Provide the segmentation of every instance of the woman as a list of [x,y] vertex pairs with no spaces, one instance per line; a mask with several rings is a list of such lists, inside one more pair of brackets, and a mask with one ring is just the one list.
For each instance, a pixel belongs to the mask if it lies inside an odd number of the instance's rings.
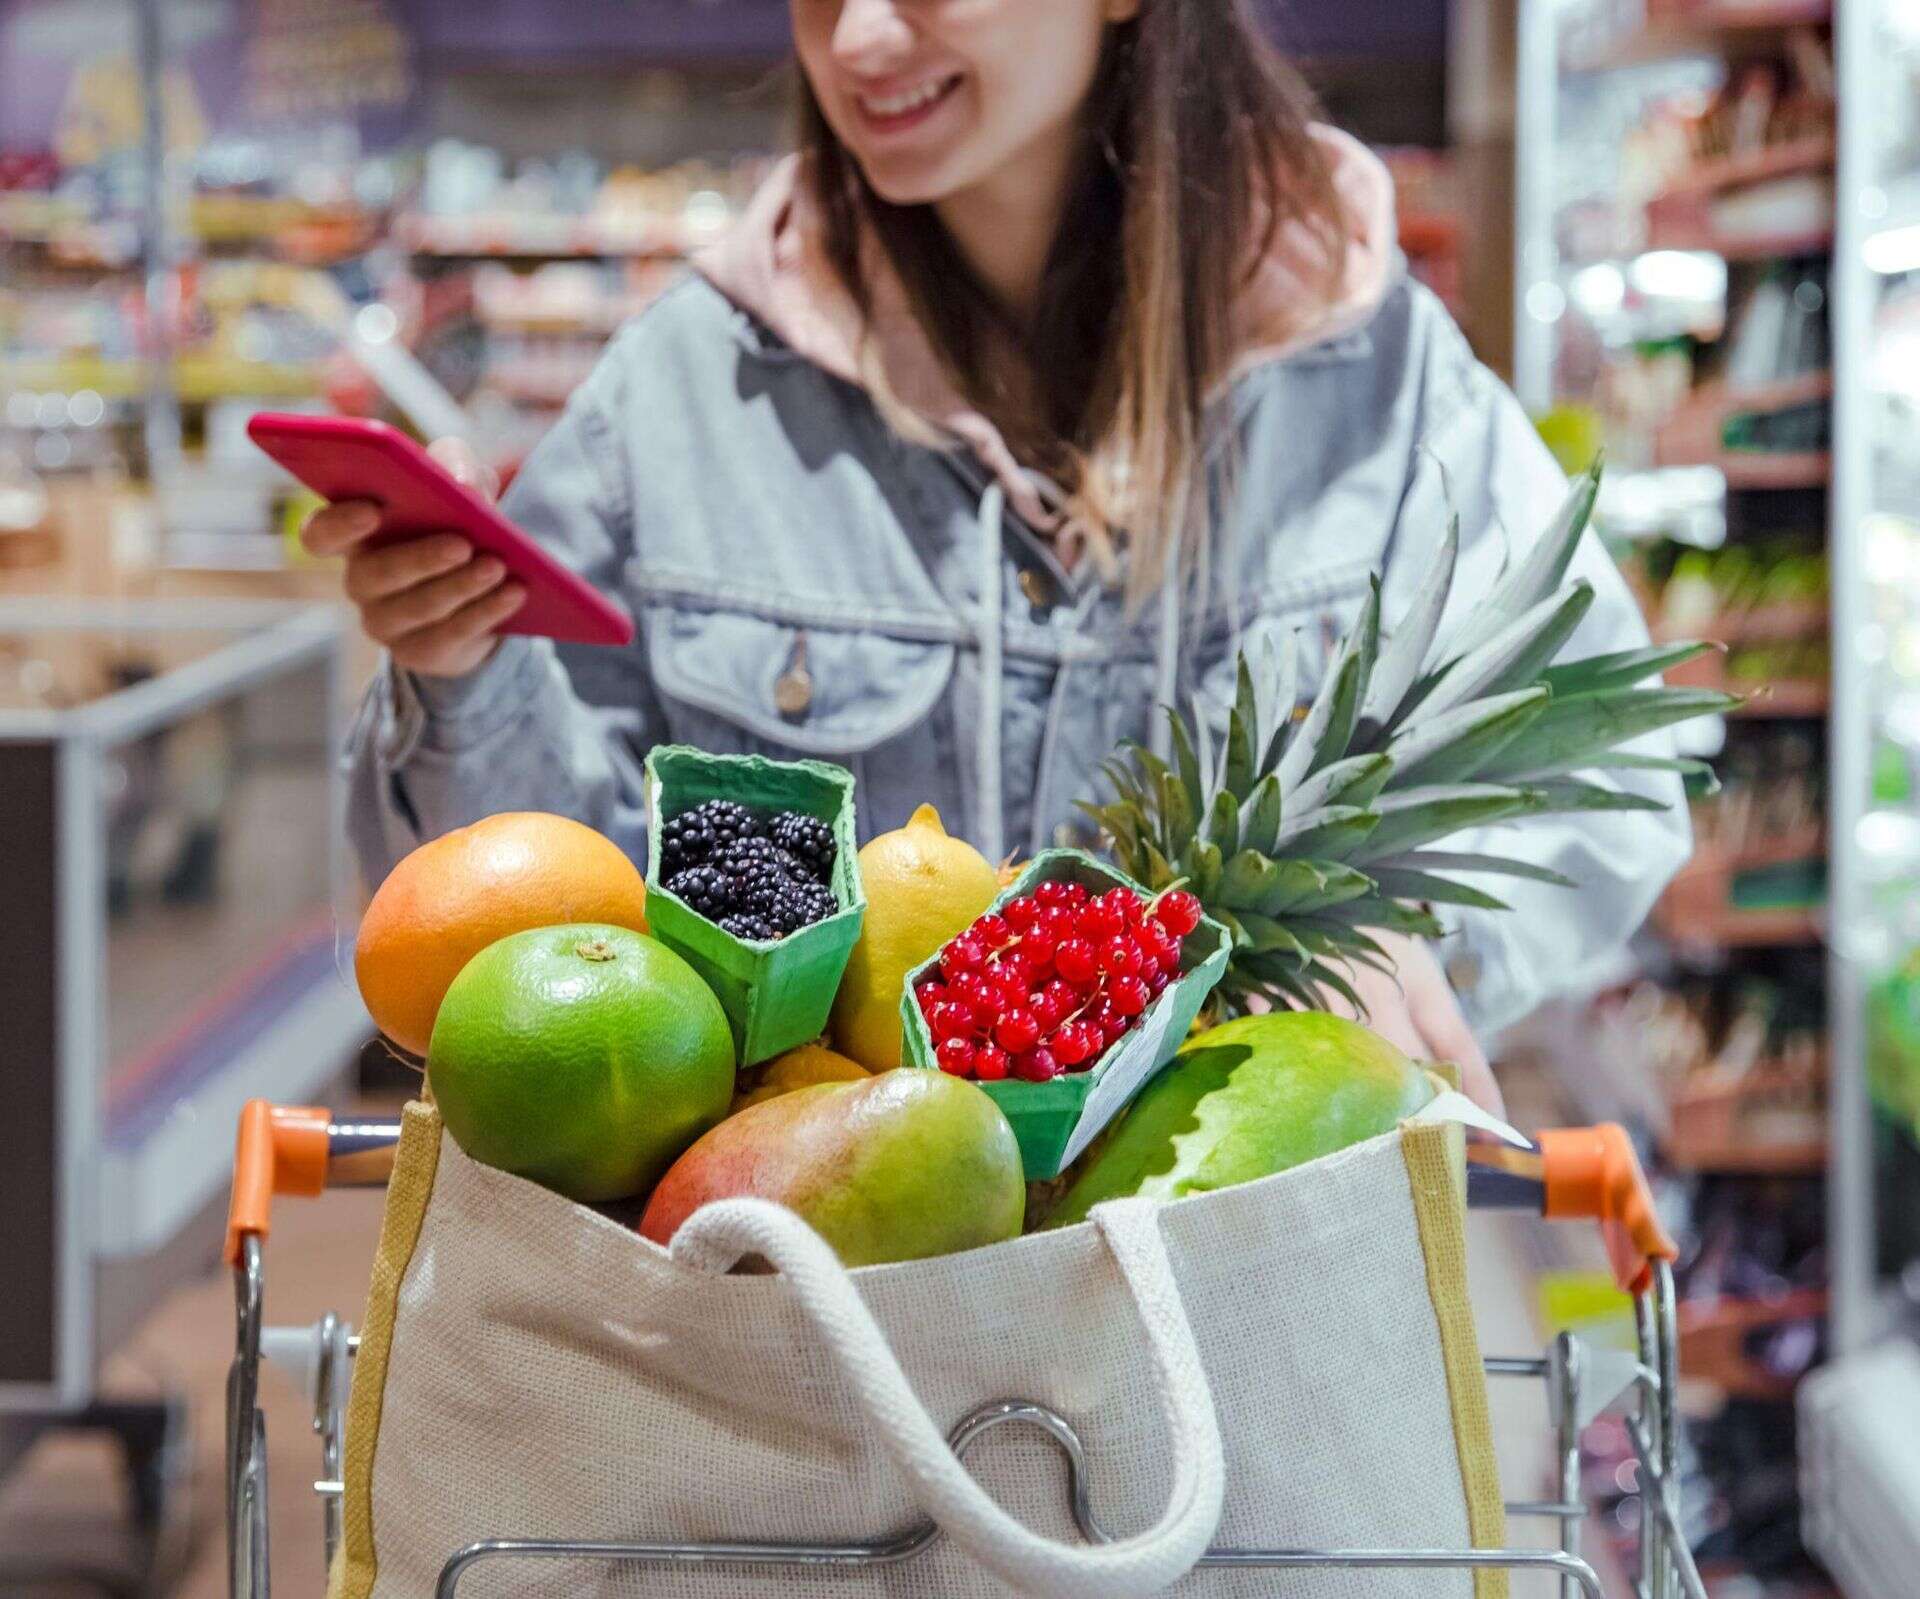
[[[1378,571],[1392,622],[1456,511],[1464,540],[1455,604],[1468,607],[1563,499],[1566,483],[1509,394],[1478,364],[1437,302],[1403,273],[1385,170],[1358,144],[1309,122],[1305,91],[1264,44],[1245,0],[792,0],[804,98],[801,148],[691,276],[621,334],[517,479],[505,511],[638,614],[640,641],[618,653],[493,635],[521,598],[497,565],[450,534],[365,553],[373,512],[346,505],[316,515],[305,536],[314,554],[346,554],[346,589],[389,656],[351,741],[352,836],[372,877],[422,839],[504,808],[567,812],[642,853],[641,761],[656,741],[827,756],[856,771],[864,833],[895,826],[925,799],[992,856],[1069,837],[1103,758],[1126,736],[1150,738],[1156,704],[1229,698],[1235,646],[1297,629],[1320,665]],[[1398,941],[1399,984],[1362,977],[1374,1024],[1412,1051],[1465,1061],[1482,1100],[1499,1101],[1447,973],[1478,1027],[1498,1026],[1617,946],[1686,851],[1682,817],[1609,812],[1535,827],[1517,848],[1581,881],[1581,894],[1519,884],[1510,916],[1462,915],[1443,964],[1424,944]],[[1592,544],[1577,566],[1599,595],[1573,646],[1595,653],[1645,641],[1627,590]]]

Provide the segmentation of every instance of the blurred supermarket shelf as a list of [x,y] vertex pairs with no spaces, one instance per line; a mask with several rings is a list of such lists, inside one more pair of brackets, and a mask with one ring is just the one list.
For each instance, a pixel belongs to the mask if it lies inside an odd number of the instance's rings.
[[1648,65],[1690,55],[1766,52],[1778,49],[1780,35],[1792,29],[1824,25],[1832,21],[1832,0],[1728,0],[1724,3],[1695,6],[1689,14],[1656,21],[1590,42],[1573,41],[1560,57],[1563,72],[1585,74]]

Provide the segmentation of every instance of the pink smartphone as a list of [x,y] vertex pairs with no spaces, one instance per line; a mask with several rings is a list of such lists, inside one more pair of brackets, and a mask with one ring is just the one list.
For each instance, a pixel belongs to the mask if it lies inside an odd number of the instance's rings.
[[498,631],[549,637],[558,641],[616,646],[632,643],[635,625],[627,613],[497,512],[493,505],[458,482],[424,448],[399,430],[375,420],[262,412],[247,424],[250,439],[304,484],[329,501],[366,500],[382,506],[382,524],[368,543],[372,548],[433,532],[455,531],[480,550],[498,557],[527,590],[525,604]]

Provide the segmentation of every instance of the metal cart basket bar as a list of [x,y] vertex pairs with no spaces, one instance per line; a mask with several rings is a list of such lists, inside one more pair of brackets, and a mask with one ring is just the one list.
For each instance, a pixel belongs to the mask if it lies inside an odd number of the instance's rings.
[[[1528,1150],[1472,1144],[1468,1154],[1468,1198],[1472,1207],[1599,1222],[1616,1281],[1633,1298],[1638,1350],[1619,1353],[1562,1332],[1542,1357],[1486,1359],[1488,1377],[1544,1384],[1558,1465],[1558,1498],[1507,1504],[1508,1515],[1557,1523],[1558,1549],[1308,1549],[1214,1547],[1201,1558],[1202,1568],[1498,1570],[1557,1576],[1562,1599],[1608,1599],[1607,1589],[1580,1549],[1587,1509],[1580,1496],[1581,1435],[1600,1415],[1617,1411],[1637,1459],[1641,1510],[1630,1592],[1640,1599],[1709,1599],[1682,1528],[1676,1465],[1677,1335],[1672,1243],[1658,1221],[1644,1174],[1624,1130],[1609,1126],[1544,1132]],[[358,1340],[336,1314],[304,1328],[268,1328],[263,1324],[264,1250],[275,1194],[314,1197],[331,1187],[385,1186],[401,1129],[398,1121],[333,1122],[325,1109],[275,1107],[255,1100],[241,1114],[226,1250],[236,1289],[237,1342],[228,1385],[227,1469],[229,1588],[232,1599],[270,1599],[266,1431],[257,1393],[263,1355],[305,1385],[321,1444],[322,1545],[330,1565],[341,1536],[343,1431],[349,1378]],[[439,1574],[435,1599],[456,1599],[464,1576],[482,1563],[585,1559],[629,1565],[862,1568],[910,1561],[939,1539],[938,1528],[926,1523],[862,1543],[767,1542],[711,1543],[537,1540],[504,1535],[451,1551]],[[993,1428],[1020,1423],[1051,1436],[1067,1460],[1070,1513],[1089,1542],[1109,1542],[1092,1511],[1089,1464],[1081,1440],[1065,1416],[1028,1400],[1002,1399],[983,1404],[955,1426],[949,1440],[958,1455]]]

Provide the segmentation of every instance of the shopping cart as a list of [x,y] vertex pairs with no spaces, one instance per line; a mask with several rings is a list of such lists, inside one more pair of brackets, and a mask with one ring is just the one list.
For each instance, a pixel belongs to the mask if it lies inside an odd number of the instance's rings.
[[[1199,1562],[1203,1567],[1382,1569],[1496,1569],[1558,1577],[1562,1599],[1608,1599],[1599,1575],[1582,1554],[1581,1435],[1600,1416],[1617,1412],[1638,1463],[1637,1569],[1629,1584],[1637,1599],[1708,1599],[1682,1528],[1677,1476],[1674,1401],[1677,1373],[1674,1248],[1658,1222],[1644,1175],[1626,1135],[1617,1125],[1542,1133],[1529,1149],[1473,1145],[1468,1154],[1469,1203],[1475,1208],[1599,1221],[1615,1278],[1634,1299],[1637,1351],[1615,1351],[1562,1332],[1542,1358],[1488,1358],[1488,1377],[1544,1383],[1558,1466],[1558,1498],[1508,1504],[1508,1515],[1557,1522],[1559,1548],[1498,1550],[1213,1548]],[[227,1484],[230,1593],[234,1599],[268,1599],[267,1452],[258,1388],[262,1356],[305,1385],[320,1441],[322,1476],[316,1483],[329,1564],[341,1537],[343,1428],[349,1377],[359,1340],[335,1314],[305,1328],[263,1326],[263,1248],[274,1194],[316,1196],[330,1187],[384,1186],[401,1129],[398,1121],[333,1122],[325,1110],[280,1108],[255,1100],[242,1111],[226,1246],[237,1293],[237,1345],[228,1385]],[[435,1599],[456,1599],[464,1575],[481,1563],[582,1558],[625,1564],[856,1568],[910,1561],[937,1540],[937,1528],[926,1524],[861,1543],[619,1543],[499,1537],[448,1552]],[[1000,1398],[967,1415],[950,1434],[957,1454],[994,1428],[1015,1423],[1038,1428],[1054,1439],[1067,1460],[1070,1511],[1089,1542],[1108,1542],[1092,1511],[1089,1461],[1071,1422],[1045,1405]]]

